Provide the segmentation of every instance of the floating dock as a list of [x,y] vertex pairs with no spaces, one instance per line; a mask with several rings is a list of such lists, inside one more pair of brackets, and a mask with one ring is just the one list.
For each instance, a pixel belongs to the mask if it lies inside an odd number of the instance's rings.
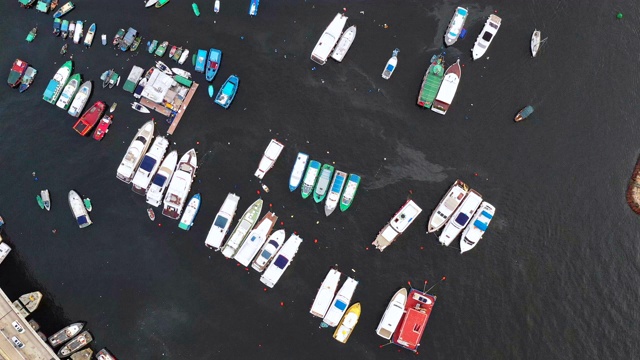
[[171,124],[167,132],[168,135],[172,135],[177,127],[193,96],[198,87],[198,83],[193,82],[183,102]]

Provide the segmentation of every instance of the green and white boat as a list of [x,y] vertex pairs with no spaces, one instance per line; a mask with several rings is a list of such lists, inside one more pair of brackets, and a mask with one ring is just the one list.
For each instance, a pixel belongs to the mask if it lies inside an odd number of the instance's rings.
[[49,83],[46,88],[42,99],[52,104],[55,104],[63,89],[66,85],[71,73],[73,67],[73,63],[71,60],[64,63],[61,68],[57,71],[53,78]]
[[77,73],[72,75],[56,103],[56,106],[64,110],[68,110],[75,96],[79,89],[82,82],[82,74]]
[[311,160],[307,168],[305,176],[303,181],[301,193],[303,199],[306,199],[312,193],[317,181],[321,166],[321,163],[315,160]]
[[350,174],[344,191],[340,203],[340,210],[343,212],[347,210],[351,205],[355,196],[361,180],[360,176],[355,174]]
[[444,59],[442,55],[434,55],[431,60],[431,64],[425,74],[420,90],[417,102],[418,105],[425,108],[431,108],[432,105],[444,78]]
[[333,166],[329,164],[324,164],[321,169],[320,173],[319,178],[315,187],[313,196],[316,203],[319,203],[323,201],[327,194],[334,170]]
[[262,210],[263,203],[263,199],[258,199],[246,210],[231,234],[228,240],[222,249],[222,253],[226,258],[230,258],[234,257],[238,250],[242,245],[248,234],[256,223]]
[[161,43],[156,50],[155,53],[156,56],[161,57],[164,55],[169,44],[168,45],[168,41],[165,41]]

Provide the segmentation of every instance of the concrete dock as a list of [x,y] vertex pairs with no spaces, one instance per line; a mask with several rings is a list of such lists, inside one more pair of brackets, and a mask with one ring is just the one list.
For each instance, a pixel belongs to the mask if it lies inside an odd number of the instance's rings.
[[[54,351],[38,336],[36,332],[30,325],[27,320],[14,309],[11,302],[2,289],[0,290],[0,358],[7,360],[59,360]],[[11,339],[15,337],[25,346],[18,348]],[[15,320],[24,332],[19,332],[12,324]]]
[[186,109],[192,98],[199,85],[197,83],[193,82],[183,102],[171,124],[167,132],[168,135],[172,135],[179,123],[186,110]]

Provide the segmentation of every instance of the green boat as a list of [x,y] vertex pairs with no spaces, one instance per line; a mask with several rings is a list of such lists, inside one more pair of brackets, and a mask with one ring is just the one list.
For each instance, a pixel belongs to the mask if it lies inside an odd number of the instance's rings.
[[169,2],[169,0],[159,0],[155,5],[156,8],[160,8]]
[[198,5],[196,3],[192,3],[192,7],[195,15],[198,16],[200,16],[200,11]]
[[153,40],[148,46],[148,52],[151,54],[153,54],[156,50],[158,46],[158,42],[157,40]]
[[303,199],[306,199],[312,193],[315,186],[317,182],[319,172],[322,164],[317,161],[311,160],[308,166],[303,180],[301,194]]
[[253,227],[256,223],[262,210],[263,203],[263,199],[258,199],[246,210],[226,242],[221,251],[224,256],[231,259],[236,253]]
[[37,33],[37,27],[34,27],[28,34],[26,38],[27,43],[28,42],[32,42],[36,37]]
[[431,60],[431,64],[424,76],[417,102],[418,105],[425,108],[431,108],[434,100],[443,81],[444,75],[444,59],[442,55],[434,55]]
[[165,41],[160,44],[155,52],[155,55],[161,57],[165,54],[166,51],[169,44],[168,45],[168,41]]
[[143,37],[139,36],[137,37],[136,37],[131,45],[130,50],[132,51],[136,51],[142,40],[142,38]]
[[351,205],[355,196],[361,180],[360,176],[354,174],[350,174],[347,184],[341,198],[340,205],[340,210],[343,212],[347,210]]
[[52,104],[55,104],[63,89],[66,85],[69,79],[73,67],[73,63],[70,59],[69,61],[65,62],[57,72],[47,86],[43,95],[43,100],[44,100]]
[[91,212],[92,210],[92,204],[90,198],[86,198],[82,200],[84,201],[83,202],[85,207],[88,212]]
[[316,203],[323,201],[327,194],[334,170],[333,166],[328,164],[324,164],[321,169],[320,173],[319,178],[315,187],[313,196]]
[[45,209],[44,202],[39,194],[38,196],[37,194],[36,198],[37,202],[41,209]]

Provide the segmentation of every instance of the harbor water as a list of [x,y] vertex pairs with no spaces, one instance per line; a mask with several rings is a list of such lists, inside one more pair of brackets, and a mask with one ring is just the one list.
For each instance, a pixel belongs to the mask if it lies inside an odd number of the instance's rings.
[[[2,2],[0,63],[6,74],[17,57],[39,70],[36,79],[25,93],[0,85],[0,213],[6,222],[3,237],[14,249],[0,266],[0,287],[12,298],[39,289],[45,296],[34,316],[47,336],[74,321],[85,321],[94,338],[93,349],[107,347],[120,359],[501,359],[640,359],[638,298],[640,294],[640,221],[625,201],[625,190],[639,154],[637,118],[639,3],[625,0],[614,3],[590,0],[581,3],[495,0],[467,3],[448,1],[263,1],[255,18],[248,15],[249,1],[222,1],[219,14],[213,12],[214,1],[198,1],[201,16],[195,17],[190,2],[172,1],[160,9],[145,9],[142,0],[80,1],[64,18],[98,24],[93,46],[89,49],[52,35],[52,17],[9,1]],[[213,84],[217,91],[231,73],[240,76],[239,90],[229,110],[222,109],[200,86],[170,140],[170,150],[197,150],[199,167],[190,194],[202,193],[202,206],[191,231],[185,232],[156,209],[156,222],[149,221],[145,201],[114,175],[136,130],[153,116],[158,134],[165,134],[169,125],[159,113],[141,114],[129,108],[133,97],[119,87],[102,89],[99,74],[112,68],[125,79],[134,64],[149,69],[158,59],[148,53],[145,44],[154,39],[189,49],[192,54],[211,47],[223,50],[222,64]],[[241,197],[235,220],[260,196],[279,219],[276,226],[305,239],[291,265],[273,289],[265,289],[257,273],[203,246],[213,218],[230,191]],[[471,251],[460,256],[457,241],[446,248],[424,230],[430,213],[456,178],[467,183],[498,209],[483,240]],[[72,131],[76,119],[41,99],[46,85],[58,68],[72,56],[75,71],[94,84],[87,108],[97,100],[118,104],[110,130],[101,143]],[[351,209],[325,217],[323,206],[288,190],[288,178],[298,152],[363,178]],[[438,296],[417,355],[384,342],[374,331],[392,295],[402,286],[428,287],[447,277],[429,292]],[[468,7],[467,36],[445,50],[447,65],[461,59],[462,75],[458,92],[446,117],[415,105],[428,60],[442,50],[444,32],[457,5]],[[347,344],[341,344],[308,313],[318,288],[331,266],[360,281],[352,300],[362,303],[362,316]],[[308,59],[321,34],[338,12],[347,12],[347,26],[357,25],[357,37],[342,63],[330,60],[323,67]],[[377,233],[409,198],[424,210],[407,231],[381,254],[371,244]],[[470,49],[489,14],[500,15],[503,24],[484,57],[472,63]],[[66,201],[71,188],[93,201],[92,226],[79,230]],[[253,174],[268,143],[274,137],[286,147],[262,182],[271,190],[267,193]],[[109,45],[119,28],[134,27],[144,38],[137,52],[122,52]],[[528,43],[535,27],[548,39],[534,60]],[[380,76],[394,49],[399,47],[398,66],[389,81]],[[34,198],[43,188],[51,191],[51,212],[40,210]],[[512,119],[527,104],[537,110],[519,124]],[[200,85],[206,85],[204,74],[195,73],[189,59],[183,66]],[[39,32],[32,44],[23,40],[35,25]],[[100,45],[100,34],[107,34],[108,46]],[[59,55],[64,42],[70,44],[66,55]],[[162,60],[171,67],[178,65],[165,56]]]

